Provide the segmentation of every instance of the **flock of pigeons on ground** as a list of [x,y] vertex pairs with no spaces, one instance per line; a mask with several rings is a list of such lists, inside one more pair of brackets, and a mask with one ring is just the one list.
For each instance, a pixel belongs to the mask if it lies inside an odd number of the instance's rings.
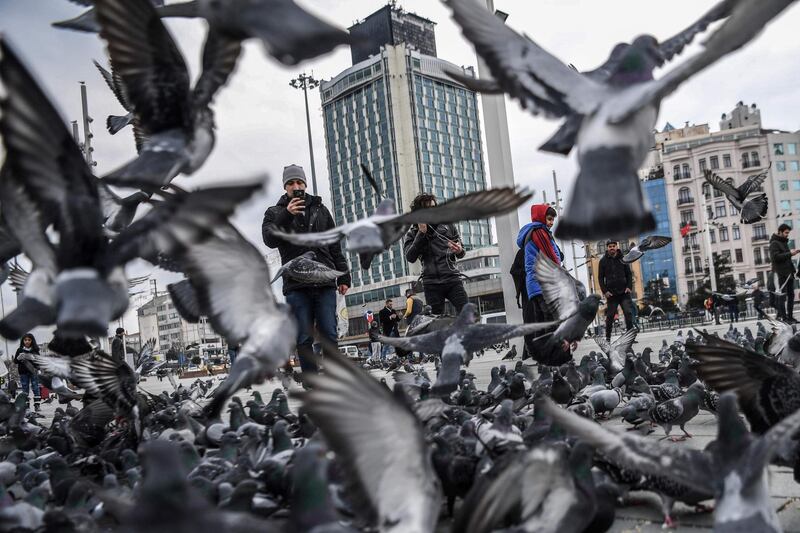
[[[797,468],[800,379],[795,372],[800,344],[792,327],[775,322],[755,333],[732,330],[722,339],[702,333],[665,344],[656,363],[648,350],[634,353],[635,330],[575,363],[571,353],[593,320],[602,301],[547,258],[537,261],[536,273],[554,321],[540,324],[479,324],[472,304],[452,320],[419,324],[414,335],[384,341],[410,353],[391,388],[323,342],[322,373],[301,376],[300,411],[292,412],[281,388],[265,403],[256,392],[245,402],[236,394],[279,373],[293,351],[296,327],[287,308],[274,299],[265,258],[228,220],[236,208],[264,185],[265,177],[188,192],[171,181],[200,169],[214,146],[213,98],[234,71],[243,39],[259,39],[268,55],[289,66],[327,52],[351,38],[287,0],[227,0],[167,4],[145,0],[94,0],[86,14],[58,26],[99,34],[107,46],[110,69],[100,68],[127,114],[108,118],[111,133],[133,126],[137,156],[107,176],[96,177],[56,109],[5,37],[0,36],[0,133],[6,154],[0,172],[0,262],[24,254],[33,266],[17,279],[23,284],[20,305],[0,322],[0,334],[15,340],[38,325],[56,325],[50,356],[32,360],[36,372],[52,385],[61,404],[51,422],[28,410],[28,395],[0,393],[0,531],[194,531],[208,527],[224,531],[379,531],[427,533],[451,519],[453,531],[606,531],[612,524],[617,503],[633,488],[661,494],[666,524],[673,501],[714,501],[717,531],[780,531],[780,525],[769,499],[765,465],[775,461]],[[724,0],[686,31],[661,44],[648,35],[617,47],[604,67],[586,75],[569,68],[470,0],[447,0],[457,21],[495,76],[479,89],[508,91],[534,112],[567,119],[551,143],[563,154],[578,144],[581,173],[559,230],[563,237],[610,237],[621,227],[628,234],[649,230],[653,223],[635,179],[661,100],[691,75],[748,42],[792,1]],[[133,368],[103,352],[95,341],[129,306],[125,264],[139,258],[186,277],[169,288],[178,310],[189,321],[206,315],[216,331],[241,350],[226,379],[174,386],[171,394],[152,395],[138,384],[157,364],[144,349]],[[398,214],[392,199],[383,199],[372,216],[319,235],[275,234],[313,248],[344,240],[365,267],[414,223],[448,223],[511,212],[531,198],[527,192],[509,188],[481,191],[410,213]],[[703,451],[606,430],[597,420],[619,415],[639,430],[684,428],[701,407],[718,414],[720,437]],[[483,390],[466,368],[475,353],[510,338],[540,334],[547,337],[539,353],[530,354],[538,368],[517,360],[513,369],[493,368],[491,383]],[[200,75],[193,84],[179,48],[160,17],[203,17],[209,25]],[[724,19],[699,53],[656,81],[651,70],[676,54],[710,23]],[[308,254],[283,267],[285,275],[311,280],[332,276]],[[417,361],[435,359],[435,380]],[[108,185],[140,189],[122,198]],[[656,238],[639,246],[638,254],[663,244]],[[364,177],[380,192],[368,168]],[[751,429],[739,419],[737,402]]]

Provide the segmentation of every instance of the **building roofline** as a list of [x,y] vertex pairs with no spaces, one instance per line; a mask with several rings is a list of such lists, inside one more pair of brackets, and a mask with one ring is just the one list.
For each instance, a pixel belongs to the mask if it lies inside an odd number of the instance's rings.
[[396,7],[390,3],[368,15],[362,19],[358,20],[347,29],[350,30],[356,26],[363,24],[368,20],[377,15],[382,13],[387,10],[391,11],[393,10],[399,13],[416,18],[420,21],[436,25],[436,22],[421,16],[413,12],[406,11],[401,7]]

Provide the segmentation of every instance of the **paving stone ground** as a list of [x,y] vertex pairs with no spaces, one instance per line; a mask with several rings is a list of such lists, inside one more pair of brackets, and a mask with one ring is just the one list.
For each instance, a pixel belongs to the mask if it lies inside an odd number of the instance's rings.
[[[617,509],[617,519],[611,531],[615,533],[642,533],[662,531],[659,499],[654,493],[634,492],[631,496],[631,504]],[[793,481],[791,469],[771,467],[771,492],[775,508],[780,510],[778,515],[785,531],[800,533],[800,485]],[[687,430],[695,437],[684,442],[675,443],[670,445],[702,448],[716,436],[716,419],[711,415],[702,411],[699,415],[687,425]],[[713,519],[712,513],[697,513],[694,509],[677,503],[673,515],[679,525],[674,531],[685,532],[710,531]],[[479,389],[488,385],[491,368],[497,365],[502,355],[490,351],[486,356],[472,360],[469,370],[476,375]],[[677,331],[668,331],[640,333],[635,348],[638,352],[648,346],[657,352],[664,337],[671,343]],[[156,394],[172,388],[167,380],[160,381],[151,377],[141,384],[143,388]],[[585,340],[579,346],[575,354],[576,360],[597,347],[592,340]],[[280,383],[274,380],[255,387],[266,399]],[[613,414],[611,419],[603,424],[609,427],[622,427],[619,417]],[[50,418],[56,406],[52,403],[43,405],[43,414]],[[705,325],[710,332],[728,330],[728,324],[721,326]],[[748,326],[755,331],[755,320],[738,323],[738,327]],[[649,438],[656,439],[664,435],[659,427]],[[376,378],[385,377],[391,381],[391,377],[382,372],[374,371]],[[291,409],[297,409],[298,403],[290,397]],[[433,368],[430,364],[429,374],[433,375]],[[187,383],[194,380],[186,379]]]

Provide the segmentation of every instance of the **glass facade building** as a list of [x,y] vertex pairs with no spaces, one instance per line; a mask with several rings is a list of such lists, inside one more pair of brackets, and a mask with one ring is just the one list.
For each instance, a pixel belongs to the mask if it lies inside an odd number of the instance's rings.
[[425,55],[436,57],[435,23],[429,20],[392,5],[387,5],[352,26],[348,29],[352,39],[351,50],[352,63],[356,64],[367,59],[371,56],[379,54],[382,46],[406,43]]
[[[336,225],[354,221],[373,213],[380,200],[363,175],[360,164],[367,166],[387,197],[394,199],[397,212],[408,211],[412,199],[421,191],[433,192],[440,201],[487,187],[481,143],[477,95],[446,76],[445,71],[461,68],[438,58],[427,56],[405,45],[382,47],[379,54],[354,65],[320,86],[333,212]],[[353,278],[353,286],[347,296],[348,306],[366,302],[366,293],[399,295],[399,285],[416,279],[417,273],[405,260],[400,242],[374,259],[369,270],[360,269],[357,255],[351,253],[348,258]],[[486,220],[466,222],[459,225],[465,249],[470,250],[491,245],[490,223]]]
[[[643,280],[642,281],[645,286],[654,279],[667,277],[669,281],[668,286],[662,285],[663,293],[673,295],[677,294],[677,279],[673,249],[674,241],[664,247],[646,252],[640,260]],[[650,235],[672,236],[672,232],[667,195],[665,179],[661,176],[643,180],[642,185],[645,195],[651,206],[657,225],[655,230],[647,234],[641,235],[640,239]]]

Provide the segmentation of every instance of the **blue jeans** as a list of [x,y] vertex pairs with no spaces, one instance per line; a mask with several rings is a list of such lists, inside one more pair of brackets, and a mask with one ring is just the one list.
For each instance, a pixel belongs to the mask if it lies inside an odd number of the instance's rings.
[[40,387],[37,376],[24,373],[20,373],[21,388],[21,392],[27,394],[30,387],[34,398],[34,402],[38,404],[41,399]]
[[308,288],[289,291],[286,295],[286,300],[291,308],[298,327],[298,332],[296,341],[299,360],[303,371],[316,372],[318,369],[313,356],[314,331],[335,345],[337,341],[336,289],[331,287],[322,287],[320,288]]

